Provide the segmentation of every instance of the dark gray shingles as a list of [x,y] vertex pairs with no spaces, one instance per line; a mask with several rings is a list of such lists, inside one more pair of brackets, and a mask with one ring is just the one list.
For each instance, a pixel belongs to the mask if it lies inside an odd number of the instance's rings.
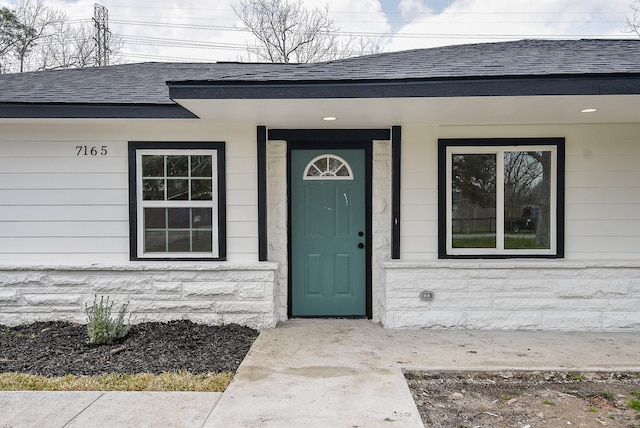
[[237,83],[241,82],[363,80],[385,80],[451,78],[578,74],[640,73],[640,40],[528,40],[509,42],[462,45],[386,53],[315,64],[186,63],[149,63],[120,65],[108,67],[50,71],[5,75],[0,75],[0,102],[47,103],[162,104],[172,104],[166,81],[203,81]]

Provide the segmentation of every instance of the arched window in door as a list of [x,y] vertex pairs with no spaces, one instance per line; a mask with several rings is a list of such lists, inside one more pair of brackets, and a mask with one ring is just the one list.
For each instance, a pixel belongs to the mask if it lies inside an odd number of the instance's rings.
[[304,169],[303,178],[305,180],[353,180],[353,174],[350,165],[342,158],[333,154],[322,154],[311,160]]

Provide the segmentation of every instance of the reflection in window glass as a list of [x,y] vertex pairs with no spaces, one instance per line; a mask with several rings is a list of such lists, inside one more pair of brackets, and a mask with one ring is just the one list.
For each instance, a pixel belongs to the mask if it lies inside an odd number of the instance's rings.
[[452,242],[453,248],[496,248],[496,154],[459,154],[452,157],[452,202],[451,206],[452,230]]
[[551,186],[550,182],[551,156],[551,151],[510,151],[504,153],[504,208],[505,228],[504,249],[550,249],[550,210]]
[[217,257],[217,222],[215,212],[218,195],[213,193],[218,185],[216,180],[217,156],[215,150],[181,150],[175,149],[166,151],[151,149],[144,149],[137,154],[138,212],[138,231],[137,242],[140,256],[159,257],[163,255],[171,257]]
[[145,252],[212,252],[212,218],[213,212],[211,208],[144,208]]

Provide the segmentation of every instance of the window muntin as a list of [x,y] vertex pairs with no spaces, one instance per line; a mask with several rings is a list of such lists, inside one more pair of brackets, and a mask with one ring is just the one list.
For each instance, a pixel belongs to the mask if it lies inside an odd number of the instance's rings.
[[218,231],[218,150],[194,149],[166,150],[137,148],[136,153],[136,182],[137,258],[219,258]]
[[446,198],[446,218],[443,230],[446,234],[443,256],[557,256],[558,210],[557,199],[558,152],[557,145],[496,145],[481,146],[481,141],[474,140],[478,145],[465,145],[457,140],[457,144],[446,145],[444,164],[446,173],[444,194]]
[[353,180],[353,174],[350,165],[342,158],[333,154],[323,154],[316,157],[309,162],[305,168],[303,174],[303,180]]

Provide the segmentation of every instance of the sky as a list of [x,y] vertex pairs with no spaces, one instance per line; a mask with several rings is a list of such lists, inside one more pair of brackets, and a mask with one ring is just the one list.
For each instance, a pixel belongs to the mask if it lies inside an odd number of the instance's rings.
[[[302,0],[306,8],[328,7],[329,15],[343,34],[379,39],[382,51],[392,51],[467,43],[494,42],[535,38],[558,39],[593,38],[637,38],[637,35],[624,32],[626,19],[632,16],[631,0],[355,0]],[[108,9],[110,31],[122,39],[123,43],[121,62],[174,61],[190,62],[201,61],[245,61],[256,60],[248,55],[247,46],[254,43],[249,33],[240,30],[241,25],[231,6],[238,0],[195,1],[190,0],[96,0]],[[72,23],[90,22],[93,15],[95,0],[43,0],[45,5],[65,12]],[[17,0],[0,0],[0,6],[14,7]]]

